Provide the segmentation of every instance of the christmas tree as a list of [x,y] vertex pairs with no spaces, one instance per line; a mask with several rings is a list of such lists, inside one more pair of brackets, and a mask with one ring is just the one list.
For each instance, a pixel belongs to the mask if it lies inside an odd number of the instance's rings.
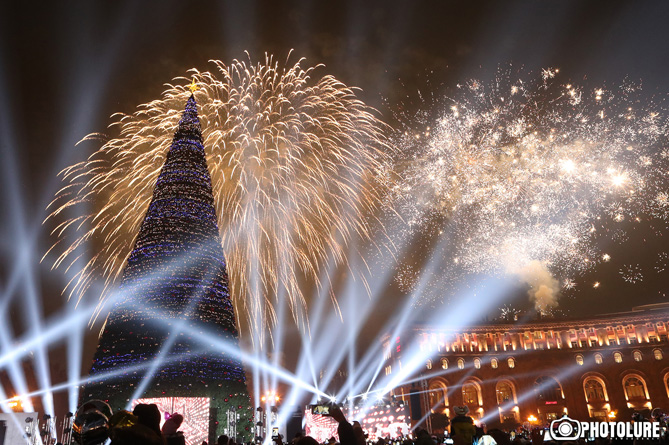
[[239,435],[252,434],[251,409],[244,369],[238,357],[209,348],[194,333],[203,332],[238,348],[238,332],[228,286],[228,277],[218,229],[210,175],[207,167],[195,97],[191,94],[154,189],[152,199],[123,273],[122,279],[95,354],[88,384],[82,389],[81,398],[87,400],[94,398],[108,401],[114,409],[124,409],[140,385],[147,387],[136,397],[208,397],[219,418],[224,418],[227,410],[233,409],[242,415],[236,427]]

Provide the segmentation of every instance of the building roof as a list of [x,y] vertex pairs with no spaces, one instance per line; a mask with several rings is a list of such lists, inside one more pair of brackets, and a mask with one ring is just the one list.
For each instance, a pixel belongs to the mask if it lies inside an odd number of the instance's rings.
[[468,326],[458,326],[453,328],[443,325],[438,326],[418,323],[414,325],[414,331],[444,331],[451,332],[518,331],[553,330],[561,330],[585,327],[601,327],[611,325],[624,325],[634,323],[644,323],[661,320],[669,321],[669,303],[659,303],[634,307],[629,311],[604,314],[580,318],[562,318],[522,319],[512,322],[504,320],[488,321]]

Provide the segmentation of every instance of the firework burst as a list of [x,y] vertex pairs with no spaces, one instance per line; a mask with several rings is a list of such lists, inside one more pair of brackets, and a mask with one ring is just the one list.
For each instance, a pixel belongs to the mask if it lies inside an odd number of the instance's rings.
[[[610,258],[598,250],[597,240],[604,237],[624,243],[626,222],[652,218],[666,219],[668,214],[666,187],[667,156],[664,147],[668,127],[667,114],[661,105],[642,100],[638,86],[628,83],[616,88],[587,88],[557,82],[558,70],[544,70],[540,78],[529,82],[509,71],[501,72],[492,84],[473,81],[458,86],[453,96],[437,103],[438,115],[399,116],[405,125],[398,143],[409,155],[404,163],[403,182],[395,186],[398,205],[407,216],[409,230],[427,230],[434,234],[443,232],[454,238],[452,256],[457,259],[457,266],[447,273],[462,278],[462,274],[494,273],[522,275],[531,263],[559,277],[551,295],[557,296],[560,281],[572,286],[571,278]],[[535,295],[537,308],[554,306],[554,301],[542,301]]]
[[655,262],[654,270],[658,273],[660,273],[664,272],[667,268],[669,264],[669,253],[665,252],[660,252],[657,256],[657,258]]
[[631,284],[634,284],[638,282],[643,281],[643,276],[642,269],[639,264],[626,264],[618,271],[623,280]]
[[506,321],[517,321],[518,317],[522,312],[516,308],[508,304],[503,305],[505,306],[499,308],[499,314],[500,318]]
[[[383,126],[372,110],[357,98],[354,91],[330,75],[314,79],[314,67],[302,68],[301,61],[285,68],[267,55],[262,63],[234,61],[230,66],[215,60],[213,72],[191,71],[199,90],[194,93],[197,100],[223,243],[236,310],[245,313],[252,332],[262,331],[266,324],[276,321],[275,299],[286,297],[297,320],[307,301],[299,282],[304,279],[319,283],[320,267],[329,256],[338,264],[346,263],[347,244],[355,237],[368,237],[371,216],[382,203],[389,164],[389,149]],[[183,108],[190,92],[187,86],[169,85],[161,99],[139,106],[139,112],[114,115],[119,136],[109,139],[87,160],[63,171],[66,186],[57,194],[51,218],[84,201],[92,202],[96,211],[64,222],[55,232],[67,245],[54,265],[72,264],[80,247],[93,244],[98,251],[82,269],[67,291],[78,299],[97,278],[104,278],[106,295],[125,265]],[[177,78],[178,83],[188,84],[191,79]],[[77,229],[70,242],[71,229]]]

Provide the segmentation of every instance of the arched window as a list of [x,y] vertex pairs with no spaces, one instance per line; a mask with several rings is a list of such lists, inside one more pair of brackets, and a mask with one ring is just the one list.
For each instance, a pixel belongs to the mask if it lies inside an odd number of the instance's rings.
[[581,354],[577,354],[575,357],[577,365],[582,366],[584,363],[584,359],[582,355]]
[[584,383],[584,388],[586,399],[588,403],[599,402],[605,402],[606,400],[605,389],[604,384],[599,380],[591,377],[586,379]]
[[511,357],[510,356],[507,360],[508,367],[511,369],[515,368],[515,359]]
[[635,375],[631,375],[626,377],[623,381],[623,385],[625,393],[627,400],[631,400],[646,399],[646,392],[645,383],[641,377]]
[[598,353],[597,353],[594,355],[595,363],[598,364],[598,365],[603,363],[603,358],[602,354]]
[[428,359],[426,363],[426,368],[429,370],[433,369],[432,368],[432,360],[430,359]]
[[464,404],[469,405],[474,405],[479,406],[479,399],[478,388],[472,383],[467,383],[463,385],[462,393]]
[[653,351],[654,357],[657,360],[662,360],[663,358],[663,354],[661,350],[660,349],[656,349]]
[[464,365],[465,363],[463,358],[459,358],[457,361],[459,370],[460,369],[464,369]]
[[536,395],[537,400],[542,406],[546,402],[555,402],[563,399],[560,385],[553,377],[543,376],[538,378],[535,382],[534,390]]
[[498,360],[496,358],[492,358],[491,361],[491,366],[493,369],[497,369],[498,367]]
[[480,369],[481,367],[481,362],[480,358],[475,358],[474,361],[474,366],[476,369]]
[[635,361],[639,362],[642,361],[642,355],[640,351],[636,350],[633,353],[633,357]]
[[507,381],[502,381],[497,384],[496,392],[498,404],[501,405],[505,403],[514,401],[514,392],[513,387],[511,383]]
[[441,361],[441,365],[442,369],[448,369],[448,360],[446,358],[442,358]]
[[439,408],[443,403],[443,406],[448,406],[447,391],[447,387],[443,382],[439,381],[435,381],[430,384],[429,388],[428,397],[430,405],[433,410]]
[[615,352],[614,355],[614,359],[615,363],[622,363],[622,354],[619,352]]

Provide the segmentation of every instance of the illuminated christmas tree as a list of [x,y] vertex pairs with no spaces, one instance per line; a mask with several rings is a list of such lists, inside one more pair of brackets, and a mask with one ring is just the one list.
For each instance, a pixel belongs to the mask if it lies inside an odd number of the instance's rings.
[[98,398],[109,402],[114,409],[125,408],[132,398],[179,397],[210,397],[212,408],[217,408],[219,418],[225,418],[226,411],[233,407],[242,415],[237,427],[238,434],[251,432],[251,410],[244,369],[239,358],[212,345],[222,341],[238,350],[238,332],[228,286],[228,277],[218,229],[210,176],[207,166],[195,99],[191,94],[153,192],[153,196],[136,239],[97,349],[90,374],[92,380],[81,390],[82,399]]

